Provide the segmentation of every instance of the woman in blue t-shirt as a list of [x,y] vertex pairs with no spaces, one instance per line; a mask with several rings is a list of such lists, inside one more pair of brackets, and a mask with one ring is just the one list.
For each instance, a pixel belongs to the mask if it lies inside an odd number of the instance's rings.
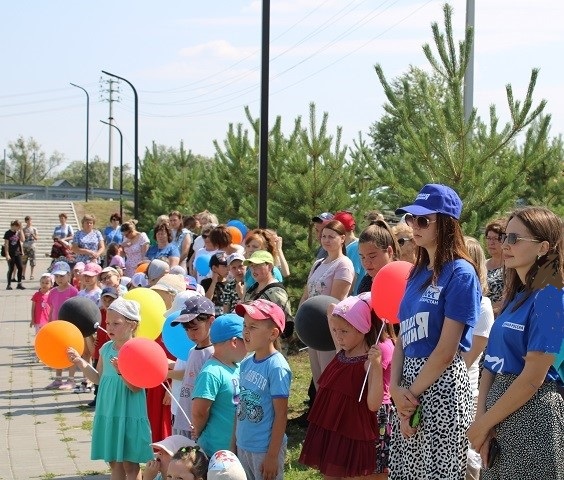
[[484,464],[491,467],[483,472],[483,478],[489,480],[506,478],[549,479],[564,479],[564,401],[557,391],[558,385],[562,385],[562,375],[553,366],[555,358],[562,350],[564,333],[564,296],[563,283],[564,247],[563,222],[551,211],[542,207],[525,207],[510,214],[505,233],[501,235],[504,262],[506,271],[503,308],[491,329],[480,386],[476,419],[468,431],[469,440],[476,451],[480,451]]
[[445,185],[429,184],[424,186],[412,204],[397,210],[398,214],[405,214],[406,223],[413,228],[413,240],[417,246],[417,259],[408,279],[407,286],[399,309],[400,333],[394,352],[392,366],[391,393],[397,409],[397,416],[394,422],[390,455],[390,480],[422,479],[465,480],[468,444],[466,432],[472,417],[472,397],[467,370],[460,352],[469,350],[474,326],[480,311],[481,289],[475,266],[467,252],[459,221],[463,204],[455,191]]

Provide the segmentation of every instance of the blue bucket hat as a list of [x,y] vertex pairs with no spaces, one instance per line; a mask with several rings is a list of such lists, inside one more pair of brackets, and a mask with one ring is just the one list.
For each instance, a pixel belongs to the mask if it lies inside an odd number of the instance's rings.
[[458,220],[461,214],[463,204],[457,193],[451,188],[445,185],[439,184],[426,184],[418,194],[413,204],[399,208],[395,211],[396,215],[408,213],[415,215],[427,215],[436,213],[440,213],[454,218]]

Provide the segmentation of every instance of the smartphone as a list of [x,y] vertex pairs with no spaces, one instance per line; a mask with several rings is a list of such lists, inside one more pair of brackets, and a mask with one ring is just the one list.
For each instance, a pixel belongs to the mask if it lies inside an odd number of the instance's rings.
[[417,405],[417,406],[410,418],[409,423],[412,428],[416,428],[420,424],[421,418],[421,405]]
[[488,453],[487,468],[489,469],[493,467],[494,464],[500,453],[500,446],[496,438],[494,437],[490,439]]

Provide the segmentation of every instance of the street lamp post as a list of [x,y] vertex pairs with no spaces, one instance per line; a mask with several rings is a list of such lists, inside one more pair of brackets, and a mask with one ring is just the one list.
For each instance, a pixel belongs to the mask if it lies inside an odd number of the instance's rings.
[[269,60],[270,28],[270,0],[263,0],[262,5],[262,47],[261,64],[261,95],[259,148],[258,211],[258,223],[260,228],[267,228],[267,222],[268,175],[268,128],[269,124],[268,120],[269,110]]
[[84,91],[86,95],[87,100],[86,115],[86,164],[85,185],[85,202],[88,202],[89,184],[89,95],[86,89],[80,86],[70,82],[71,85]]
[[134,210],[133,208],[134,218],[138,219],[139,215],[139,200],[138,196],[139,190],[139,169],[138,146],[138,97],[136,89],[131,82],[124,78],[106,71],[102,70],[102,73],[119,79],[124,81],[132,88],[134,95],[134,159]]
[[101,123],[108,125],[116,129],[120,136],[120,195],[120,217],[123,218],[123,136],[121,130],[115,125],[106,121],[100,120]]

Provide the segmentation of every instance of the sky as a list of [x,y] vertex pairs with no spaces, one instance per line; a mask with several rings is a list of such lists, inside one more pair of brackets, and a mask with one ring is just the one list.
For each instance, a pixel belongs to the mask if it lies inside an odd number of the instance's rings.
[[[34,138],[48,156],[57,150],[69,162],[86,158],[86,95],[71,82],[86,88],[90,97],[90,159],[97,155],[106,162],[109,155],[109,127],[99,122],[109,120],[109,78],[102,69],[125,78],[135,86],[139,97],[139,157],[153,142],[177,149],[181,143],[195,154],[213,156],[215,139],[222,145],[230,123],[248,125],[243,108],[248,105],[254,118],[260,115],[261,24],[262,0],[153,1],[137,0],[82,2],[67,0],[1,2],[2,38],[0,45],[0,150],[21,136]],[[350,145],[382,115],[385,95],[373,68],[380,63],[389,81],[407,72],[410,65],[429,69],[421,45],[432,44],[431,22],[443,25],[443,0],[271,0],[269,124],[280,115],[284,132],[290,132],[298,115],[307,126],[310,102],[315,102],[319,121],[325,111],[329,114],[329,133],[333,135],[342,126],[342,143]],[[502,121],[508,121],[505,85],[511,83],[516,99],[524,99],[532,68],[541,68],[533,100],[547,99],[546,112],[552,114],[552,136],[564,133],[564,102],[561,60],[564,49],[564,3],[551,0],[497,0],[476,2],[475,18],[474,103],[479,115],[487,119],[490,104],[495,104]],[[112,117],[123,133],[124,163],[131,164],[134,156],[134,106],[132,89],[125,83],[113,84]],[[454,12],[453,24],[457,40],[462,39],[466,15],[466,1],[452,1]],[[119,139],[114,130],[112,162],[119,162]]]

